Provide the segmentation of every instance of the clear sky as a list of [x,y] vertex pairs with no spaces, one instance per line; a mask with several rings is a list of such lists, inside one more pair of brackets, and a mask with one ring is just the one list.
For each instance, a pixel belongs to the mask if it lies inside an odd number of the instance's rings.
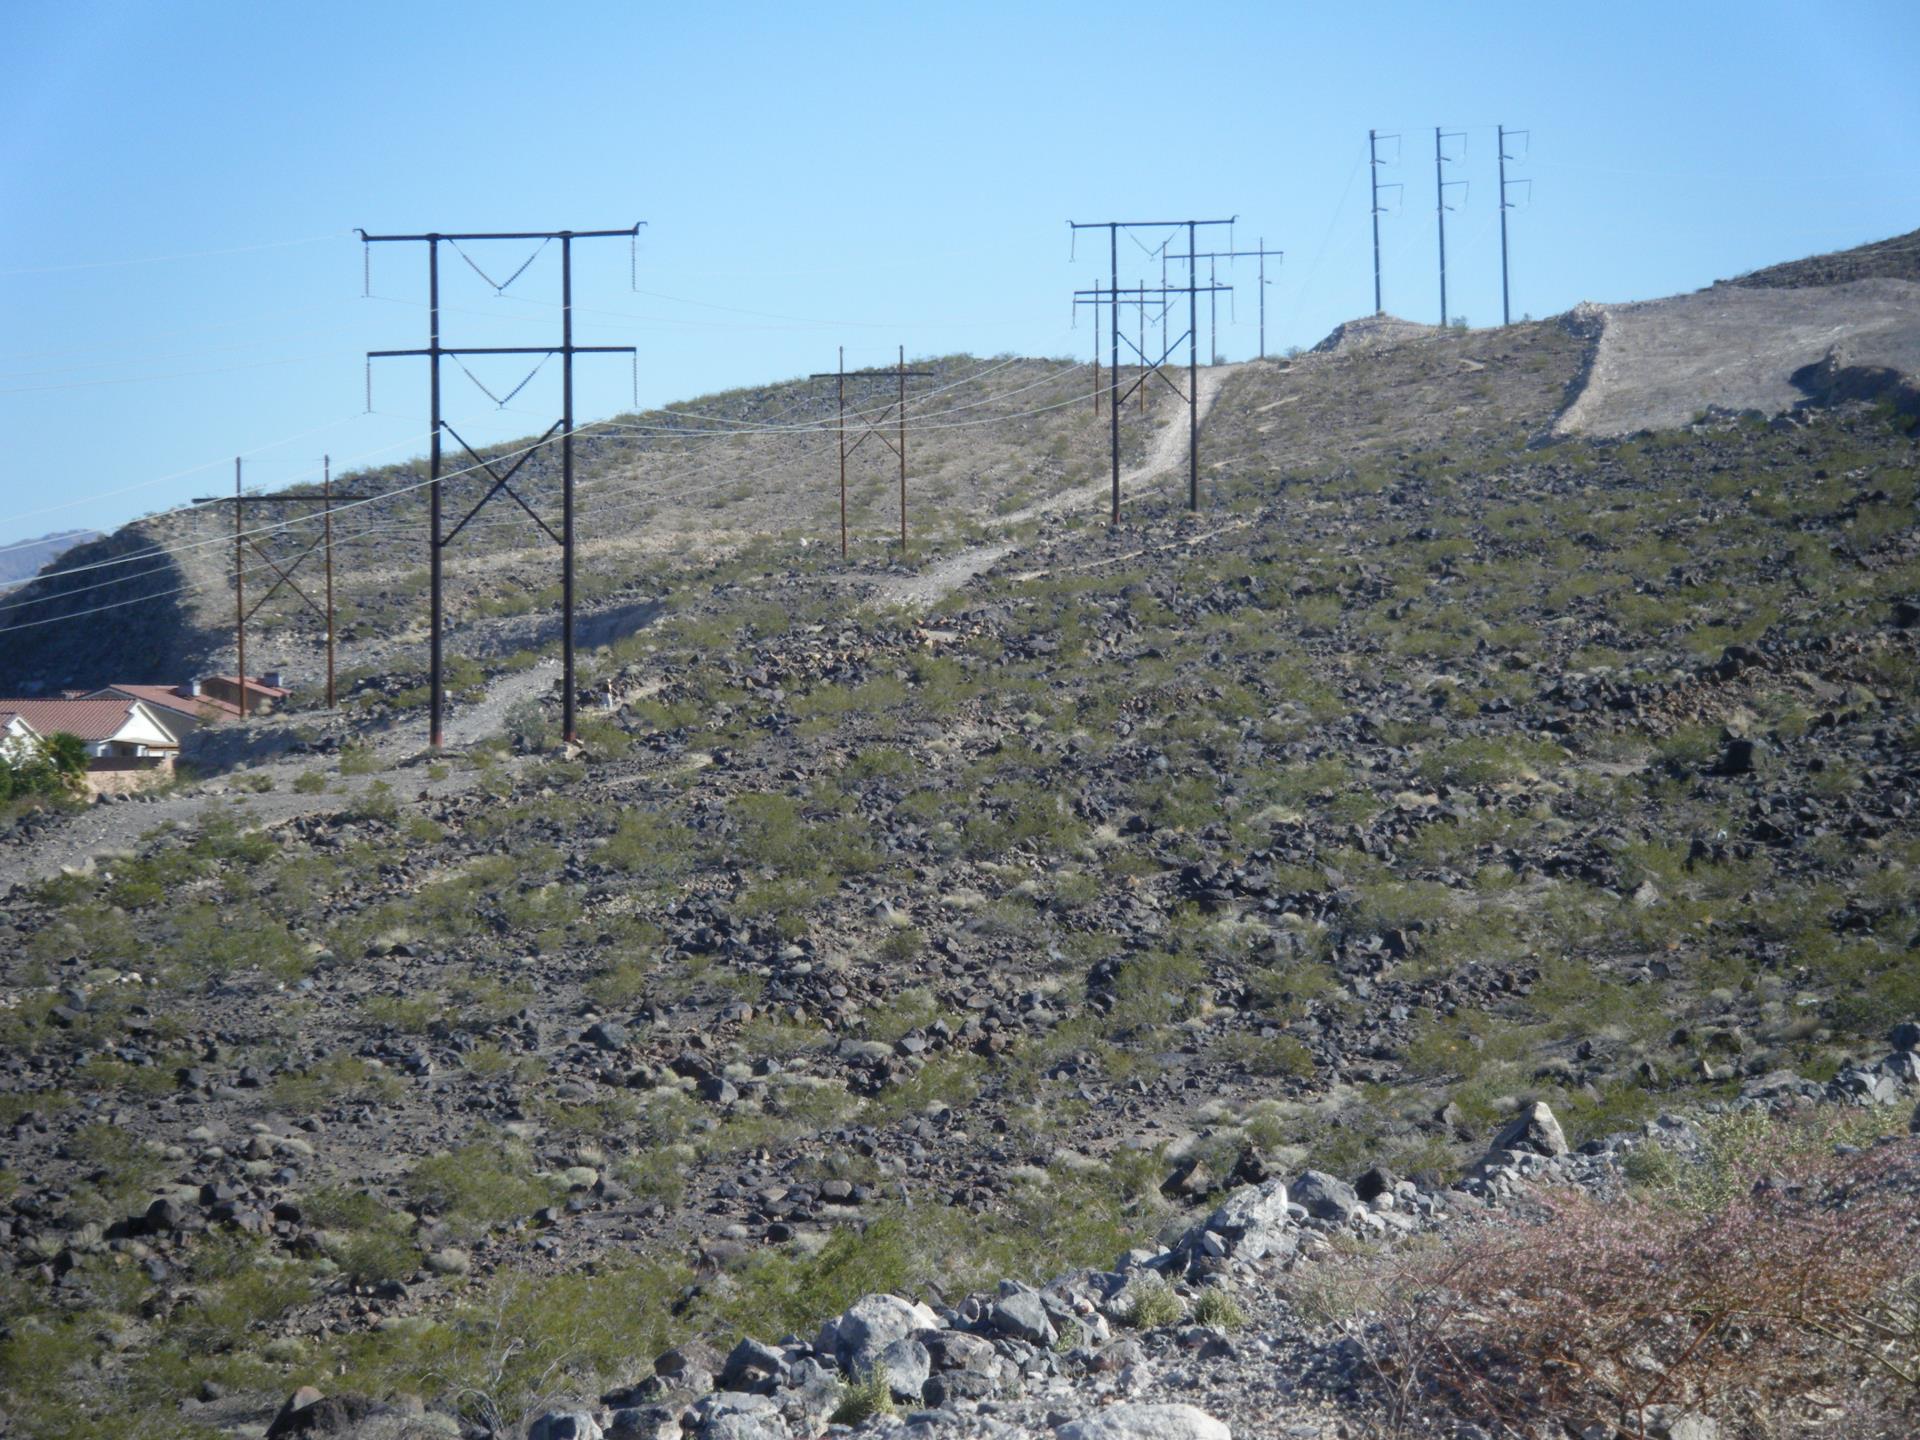
[[[362,351],[424,344],[422,247],[381,247],[366,299],[356,225],[376,231],[604,228],[645,220],[635,293],[625,241],[577,246],[578,340],[638,345],[638,398],[648,406],[830,367],[841,344],[851,366],[954,351],[1089,354],[1091,324],[1071,329],[1070,291],[1105,270],[1104,245],[1084,239],[1070,264],[1067,220],[1239,216],[1232,241],[1285,249],[1268,288],[1268,348],[1307,345],[1372,305],[1365,132],[1400,132],[1397,209],[1382,220],[1387,310],[1437,319],[1432,127],[1466,131],[1449,229],[1449,309],[1478,325],[1500,318],[1494,124],[1531,131],[1511,219],[1514,313],[1670,293],[1772,262],[1920,226],[1920,7],[1913,0],[1569,5],[787,4],[243,4],[12,0],[4,19],[8,79],[0,107],[0,541],[72,526],[101,527],[232,484],[231,456],[250,451],[248,482],[272,487],[310,474],[321,453],[397,461],[423,449],[427,397],[422,361],[383,361],[365,410]],[[557,332],[558,267],[549,248],[501,299],[454,255],[443,265],[446,343],[545,344]],[[445,410],[477,443],[543,429],[559,412],[552,366],[503,411],[451,370]],[[577,410],[584,420],[630,406],[636,378],[624,360],[580,361]],[[1255,271],[1242,262],[1218,348],[1237,360],[1257,347]],[[525,373],[498,359],[472,368],[498,394]],[[472,257],[500,277],[527,255],[503,245]],[[1123,283],[1159,270],[1123,241]]]

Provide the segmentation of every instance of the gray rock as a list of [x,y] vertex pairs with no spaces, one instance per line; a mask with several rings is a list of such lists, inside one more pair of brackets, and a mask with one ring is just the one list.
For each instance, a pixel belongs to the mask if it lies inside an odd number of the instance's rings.
[[[1894,1052],[1883,1059],[1878,1069],[1890,1077],[1901,1087],[1908,1087],[1920,1082],[1920,1052],[1908,1050]],[[153,1222],[149,1211],[149,1224]]]
[[1051,1346],[1056,1336],[1040,1296],[1030,1293],[1016,1293],[1004,1297],[995,1303],[988,1317],[988,1323],[996,1333],[1014,1336],[1041,1347]]
[[789,1440],[791,1431],[773,1399],[761,1395],[733,1392],[717,1392],[704,1398],[690,1410],[686,1419],[695,1440]]
[[737,1088],[729,1081],[720,1075],[706,1075],[697,1082],[697,1092],[702,1100],[723,1106],[735,1103],[739,1098]]
[[1518,1115],[1501,1130],[1489,1147],[1490,1151],[1511,1151],[1555,1157],[1568,1153],[1568,1146],[1560,1126],[1546,1102],[1536,1101],[1522,1109]]
[[606,1429],[606,1440],[681,1440],[680,1411],[664,1404],[621,1408],[613,1411]]
[[591,1414],[582,1410],[549,1411],[536,1419],[528,1428],[526,1440],[603,1440],[604,1431]]
[[1231,1440],[1231,1432],[1226,1424],[1189,1405],[1122,1403],[1056,1427],[1057,1440]]
[[913,1338],[902,1338],[892,1342],[879,1351],[875,1368],[886,1375],[890,1390],[895,1399],[917,1406],[921,1403],[923,1392],[931,1373],[931,1359],[925,1346]]
[[1920,1051],[1920,1021],[1909,1020],[1896,1025],[1890,1035],[1891,1046],[1896,1051]]
[[1881,1071],[1866,1071],[1855,1068],[1850,1068],[1840,1072],[1833,1083],[1834,1088],[1840,1095],[1860,1099],[1872,1104],[1886,1104],[1898,1097],[1899,1083],[1893,1076]]
[[596,1023],[585,1032],[585,1040],[603,1050],[616,1051],[624,1048],[628,1040],[628,1033],[625,1027],[614,1021],[602,1021]]
[[940,1320],[924,1307],[891,1294],[871,1294],[863,1297],[839,1316],[823,1325],[814,1343],[817,1352],[833,1356],[847,1374],[870,1368],[882,1350],[894,1341],[913,1335],[916,1331],[940,1329]]
[[1292,1200],[1304,1207],[1313,1218],[1343,1224],[1365,1207],[1354,1188],[1338,1178],[1324,1172],[1308,1170],[1295,1179],[1291,1188]]
[[695,1432],[696,1440],[791,1440],[791,1434],[783,1417],[778,1413],[753,1414],[730,1412],[717,1415],[703,1422]]
[[1647,1406],[1644,1415],[1647,1440],[1719,1440],[1720,1431],[1717,1422],[1708,1417],[1685,1411],[1680,1406],[1666,1405]]
[[996,1353],[989,1341],[960,1330],[945,1330],[929,1338],[926,1344],[933,1365],[942,1371],[965,1371],[989,1375],[994,1369]]
[[720,1385],[727,1389],[748,1388],[761,1381],[777,1380],[786,1370],[786,1359],[782,1352],[751,1337],[744,1337],[730,1352],[720,1374]]
[[1287,1186],[1282,1181],[1270,1180],[1256,1185],[1243,1186],[1230,1194],[1212,1213],[1198,1231],[1189,1232],[1189,1239],[1198,1245],[1201,1232],[1211,1232],[1223,1238],[1228,1249],[1249,1259],[1258,1259],[1269,1253],[1289,1248],[1297,1241],[1288,1228],[1290,1222]]

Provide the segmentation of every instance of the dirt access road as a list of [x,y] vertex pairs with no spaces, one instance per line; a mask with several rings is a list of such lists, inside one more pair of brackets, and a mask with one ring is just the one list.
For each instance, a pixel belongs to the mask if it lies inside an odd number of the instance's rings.
[[[876,586],[870,605],[925,610],[1021,548],[1020,542],[1010,540],[980,545],[937,561],[918,574],[886,578]],[[1121,474],[1121,495],[1132,494],[1184,462],[1189,430],[1177,409],[1174,420],[1155,433],[1142,464]],[[993,523],[1010,526],[1059,514],[1084,504],[1096,503],[1110,493],[1110,481],[1102,481],[1064,491],[1022,509],[997,517]],[[1204,422],[1226,378],[1240,367],[1236,365],[1219,365],[1199,370],[1196,407],[1199,420]]]

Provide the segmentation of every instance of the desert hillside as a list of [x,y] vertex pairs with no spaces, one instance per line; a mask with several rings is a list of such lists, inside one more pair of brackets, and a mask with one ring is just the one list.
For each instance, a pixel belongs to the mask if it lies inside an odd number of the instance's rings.
[[[18,815],[0,848],[0,1116],[8,1130],[0,1193],[2,1431],[35,1436],[423,1435],[791,1440],[827,1433],[1102,1440],[1171,1436],[1897,1436],[1915,1419],[1920,963],[1920,552],[1913,278],[1871,247],[1678,298],[1475,331],[1358,320],[1314,351],[1202,372],[1199,508],[1187,510],[1186,411],[1169,395],[1125,417],[1123,521],[1106,524],[1106,431],[1085,366],[1045,359],[942,358],[913,463],[914,546],[891,546],[896,474],[862,452],[850,560],[838,556],[830,391],[793,381],[606,423],[589,442],[581,735],[558,735],[551,553],[492,530],[458,564],[450,747],[425,752],[417,465],[355,480],[396,492],[355,522],[342,577],[347,702],[197,736],[194,780],[142,801]],[[117,651],[20,629],[0,656],[16,680],[146,679],[86,667],[219,663],[219,563],[157,558],[176,595]],[[263,614],[259,654],[311,682],[318,636],[291,612]],[[73,553],[81,563],[197,537],[195,514],[146,524]],[[58,576],[28,592],[54,615]]]

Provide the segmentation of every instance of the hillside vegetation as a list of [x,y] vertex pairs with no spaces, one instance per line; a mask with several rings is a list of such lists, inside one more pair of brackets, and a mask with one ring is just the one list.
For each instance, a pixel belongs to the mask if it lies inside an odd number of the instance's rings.
[[[867,548],[850,568],[822,540],[826,487],[786,512],[732,468],[821,462],[819,437],[727,440],[716,500],[672,488],[691,440],[606,441],[595,464],[628,466],[651,533],[590,552],[600,594],[662,596],[659,618],[592,653],[580,745],[559,743],[556,700],[534,688],[486,741],[437,759],[380,738],[400,703],[285,727],[309,753],[224,776],[189,823],[139,835],[87,866],[15,890],[0,921],[8,1275],[0,1369],[10,1422],[34,1436],[256,1434],[297,1385],[392,1406],[390,1433],[511,1433],[549,1411],[628,1415],[623,1433],[783,1437],[933,1405],[956,1435],[1020,1434],[1103,1399],[1204,1400],[1252,1435],[1548,1417],[1605,1437],[1698,1421],[1732,1435],[1895,1434],[1913,1413],[1912,1328],[1871,1362],[1840,1332],[1913,1282],[1910,1143],[1920,1018],[1920,443],[1892,406],[1851,403],[1769,419],[1720,417],[1622,440],[1545,438],[1585,372],[1580,328],[1548,322],[1351,344],[1227,372],[1203,437],[1203,508],[1185,513],[1183,470],[1103,524],[1094,417],[1068,408],[928,446],[929,564],[1036,495],[1091,483],[1087,504],[1014,523],[1006,558],[924,614],[879,607],[886,477],[863,481]],[[1734,1304],[1695,1337],[1694,1254],[1832,1302],[1759,1321]],[[462,573],[467,595],[520,604],[540,559],[502,549]],[[395,630],[413,581],[366,565],[355,579],[356,626]],[[1024,360],[994,376],[1051,405],[1085,374]],[[1604,1341],[1542,1329],[1577,1296],[1621,1326]],[[904,1292],[940,1309],[887,1331],[874,1292]],[[731,418],[800,402],[791,390],[700,402]],[[249,817],[293,792],[327,800],[276,826]],[[1626,1294],[1581,1270],[1583,1245],[1641,1285]]]

